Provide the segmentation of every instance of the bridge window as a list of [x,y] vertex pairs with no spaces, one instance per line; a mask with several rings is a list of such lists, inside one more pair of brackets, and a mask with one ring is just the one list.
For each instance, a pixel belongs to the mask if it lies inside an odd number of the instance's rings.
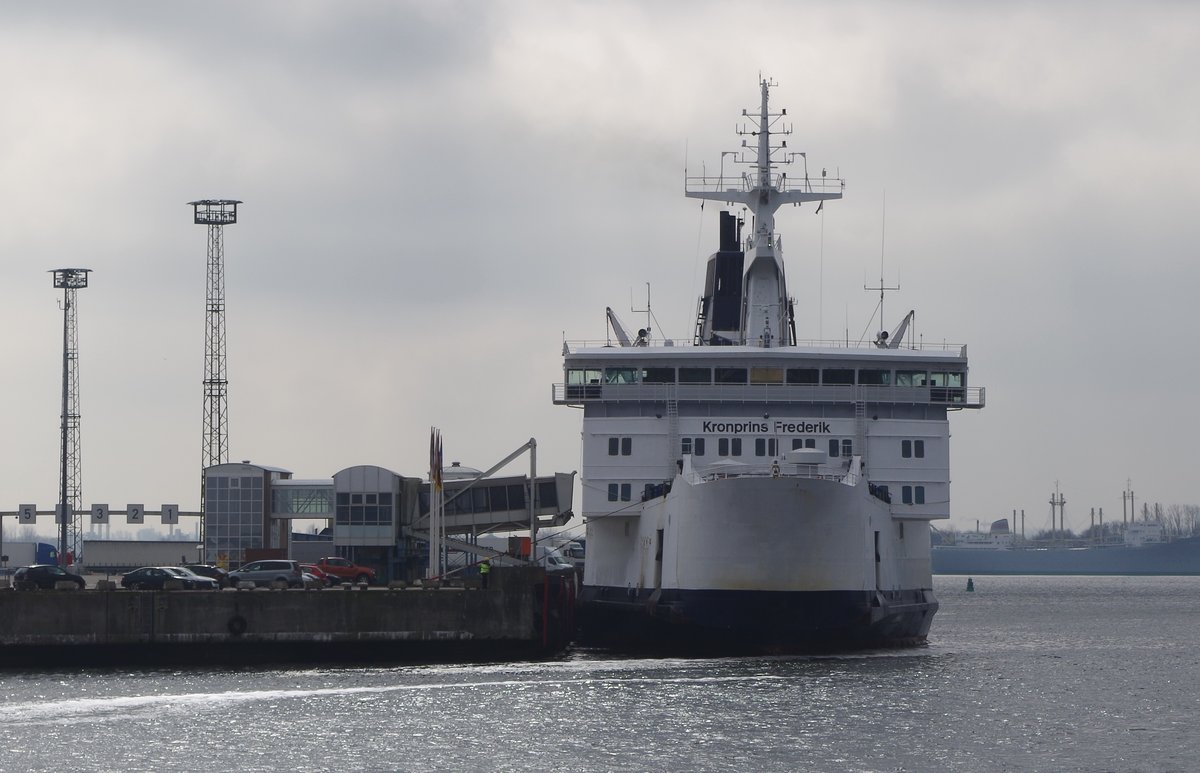
[[631,501],[632,493],[632,485],[629,483],[622,483],[620,487],[620,501],[627,502]]
[[928,385],[928,380],[926,372],[922,371],[904,371],[898,370],[895,375],[896,377],[896,385],[906,387],[920,387]]
[[641,379],[643,383],[675,383],[675,369],[667,367],[656,367],[642,369],[642,377]]
[[752,367],[750,370],[750,383],[755,384],[780,384],[784,383],[784,369],[777,367]]
[[816,438],[793,438],[792,443],[792,450],[805,448],[812,449],[816,448]]
[[601,377],[601,371],[597,369],[572,369],[568,371],[568,384],[573,385],[599,384]]
[[905,504],[925,504],[925,486],[909,486],[907,485],[902,487],[902,502]]
[[747,368],[723,368],[719,367],[715,369],[715,379],[716,383],[727,384],[747,384]]
[[930,372],[931,389],[930,398],[932,402],[960,402],[964,399],[963,380],[963,374],[958,372]]
[[835,369],[832,368],[823,370],[823,384],[830,385],[850,385],[854,384],[855,371],[852,369]]
[[613,502],[618,501],[619,493],[619,486],[615,483],[610,483],[608,486],[608,501]]
[[680,383],[687,383],[708,384],[712,383],[712,368],[680,367],[678,373]]
[[629,368],[606,368],[604,372],[604,384],[618,384],[620,385],[636,383],[636,373],[635,369]]
[[930,384],[934,386],[959,387],[963,386],[963,374],[955,372],[930,372]]
[[810,384],[814,385],[819,383],[819,370],[815,368],[790,368],[786,370],[786,379],[788,384]]
[[858,383],[864,385],[887,386],[891,384],[891,371],[887,370],[860,370],[858,373]]
[[924,440],[907,440],[902,440],[902,458],[924,458]]

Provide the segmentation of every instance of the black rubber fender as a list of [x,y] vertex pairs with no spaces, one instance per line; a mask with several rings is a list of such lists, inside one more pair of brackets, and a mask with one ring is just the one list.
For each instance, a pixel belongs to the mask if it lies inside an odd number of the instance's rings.
[[235,637],[243,635],[247,628],[247,622],[245,618],[240,615],[235,615],[234,617],[230,618],[227,624],[227,628],[230,634]]

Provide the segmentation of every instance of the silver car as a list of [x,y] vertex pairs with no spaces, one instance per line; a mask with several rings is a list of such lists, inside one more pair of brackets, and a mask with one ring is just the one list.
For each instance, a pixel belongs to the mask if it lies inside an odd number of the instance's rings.
[[277,580],[286,582],[289,587],[303,587],[304,573],[298,561],[290,560],[270,559],[256,561],[243,565],[240,569],[230,572],[229,581],[231,586],[235,586],[241,582],[251,582],[257,585],[267,585]]

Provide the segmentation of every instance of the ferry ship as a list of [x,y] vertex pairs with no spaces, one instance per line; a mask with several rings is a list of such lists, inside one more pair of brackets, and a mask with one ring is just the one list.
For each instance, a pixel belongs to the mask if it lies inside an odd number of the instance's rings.
[[787,111],[770,112],[771,80],[760,81],[760,106],[743,112],[741,175],[686,177],[685,196],[743,206],[743,216],[721,211],[719,250],[709,258],[693,341],[656,338],[648,327],[631,335],[615,324],[616,345],[564,342],[564,381],[553,386],[554,403],[582,409],[582,510],[586,523],[587,558],[580,595],[581,643],[604,648],[784,652],[910,645],[924,642],[937,607],[930,568],[930,521],[949,518],[949,412],[984,407],[984,389],[969,384],[966,346],[903,344],[911,312],[893,333],[883,332],[861,345],[796,340],[795,301],[788,292],[775,213],[783,205],[819,207],[843,197],[844,179],[787,175],[789,164],[805,155],[787,149]]

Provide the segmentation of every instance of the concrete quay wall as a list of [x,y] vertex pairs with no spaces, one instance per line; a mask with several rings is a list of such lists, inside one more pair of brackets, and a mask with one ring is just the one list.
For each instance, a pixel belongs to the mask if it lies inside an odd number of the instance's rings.
[[229,665],[270,662],[439,661],[490,660],[553,655],[571,640],[571,615],[562,607],[571,590],[536,570],[514,570],[489,591],[446,588],[435,590],[306,590],[144,591],[0,591],[0,667],[26,666],[125,665],[162,662]]

